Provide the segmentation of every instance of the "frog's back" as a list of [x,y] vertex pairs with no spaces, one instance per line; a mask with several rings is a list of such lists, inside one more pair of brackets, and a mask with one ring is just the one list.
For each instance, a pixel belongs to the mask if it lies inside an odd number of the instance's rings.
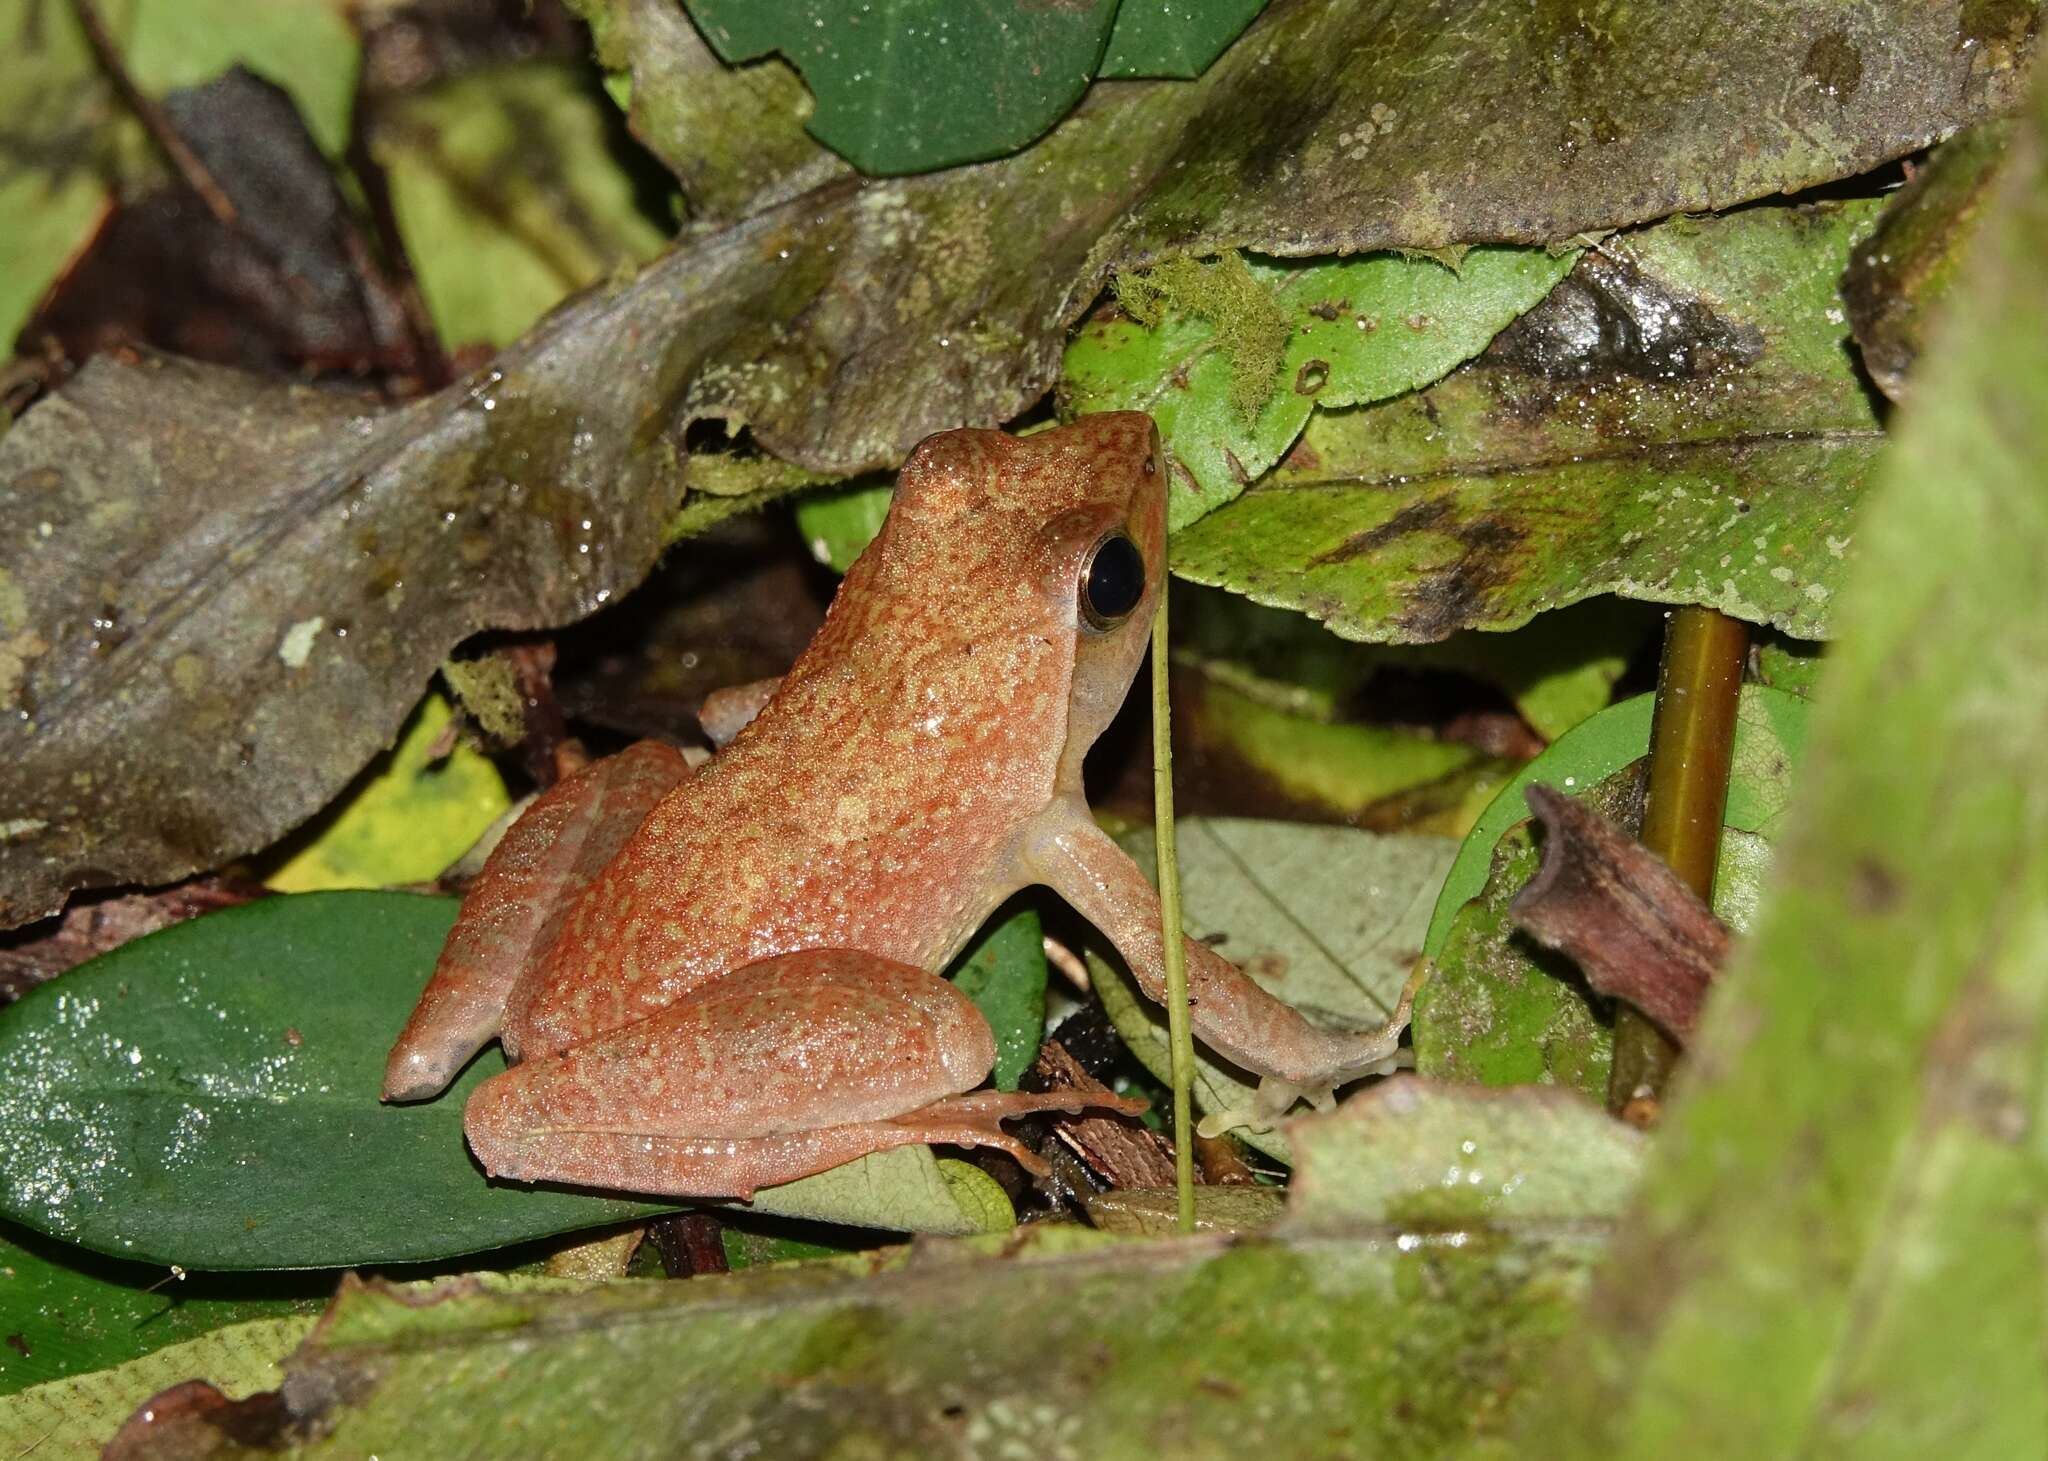
[[849,573],[819,633],[763,712],[706,769],[668,795],[576,904],[550,954],[512,999],[506,1032],[523,1056],[560,1048],[644,1017],[710,980],[753,961],[810,947],[852,947],[936,971],[1012,888],[1015,840],[1049,798],[1064,739],[1075,643],[1071,606],[1050,603],[1037,576],[1040,530],[1057,512],[1076,466],[994,432],[953,432],[926,445],[907,470],[885,530]]

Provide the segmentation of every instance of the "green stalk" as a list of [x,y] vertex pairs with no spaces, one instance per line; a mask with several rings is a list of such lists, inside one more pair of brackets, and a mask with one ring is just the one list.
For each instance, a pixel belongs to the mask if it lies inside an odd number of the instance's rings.
[[[1740,688],[1748,647],[1748,625],[1711,609],[1688,605],[1673,612],[1666,635],[1651,736],[1646,805],[1640,841],[1670,865],[1702,899],[1711,900],[1726,808]],[[1640,1093],[1659,1096],[1679,1051],[1661,1030],[1632,1007],[1617,1012],[1608,1105],[1618,1112]]]
[[1178,868],[1174,834],[1170,718],[1167,588],[1162,582],[1152,636],[1152,706],[1156,844],[1162,930],[1162,952],[1167,995],[1178,1224],[1179,1231],[1189,1235],[1195,1231],[1191,1097],[1193,1061]]

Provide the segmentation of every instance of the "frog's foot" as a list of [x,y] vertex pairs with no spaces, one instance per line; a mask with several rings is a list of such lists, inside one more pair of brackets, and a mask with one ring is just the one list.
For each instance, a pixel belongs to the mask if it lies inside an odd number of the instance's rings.
[[464,900],[431,979],[388,1058],[382,1091],[383,1101],[416,1101],[438,1094],[473,1055],[499,1033],[508,995],[520,975],[544,953],[568,907],[663,796],[690,772],[679,752],[658,742],[645,741],[561,781],[539,798],[505,831]]
[[919,969],[851,950],[814,950],[763,961],[722,977],[654,1016],[554,1056],[527,1060],[478,1087],[464,1113],[473,1152],[492,1175],[678,1196],[731,1197],[833,1167],[873,1151],[926,1142],[1001,1146],[1031,1164],[1031,1156],[999,1127],[1002,1120],[1036,1111],[1101,1106],[1129,1110],[1133,1103],[1069,1091],[1042,1094],[960,1093],[980,1082],[994,1062],[994,1040],[975,1006],[946,981]]
[[1006,1151],[1034,1176],[1047,1176],[1050,1170],[1042,1158],[1001,1128],[1000,1122],[1052,1110],[1077,1115],[1086,1110],[1107,1110],[1134,1117],[1145,1112],[1148,1103],[1103,1092],[1090,1093],[1068,1089],[1043,1093],[978,1092],[943,1100],[892,1121],[890,1125],[919,1132],[915,1139],[928,1145],[991,1146]]

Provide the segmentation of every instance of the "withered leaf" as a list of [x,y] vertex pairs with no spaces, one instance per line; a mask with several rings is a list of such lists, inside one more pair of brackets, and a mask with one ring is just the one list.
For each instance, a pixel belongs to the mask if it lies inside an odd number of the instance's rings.
[[1728,954],[1729,933],[1700,898],[1655,854],[1587,807],[1538,782],[1523,793],[1546,831],[1541,868],[1509,905],[1515,924],[1545,945],[1570,955],[1595,991],[1628,1001],[1681,1041],[1690,1039],[1709,985]]

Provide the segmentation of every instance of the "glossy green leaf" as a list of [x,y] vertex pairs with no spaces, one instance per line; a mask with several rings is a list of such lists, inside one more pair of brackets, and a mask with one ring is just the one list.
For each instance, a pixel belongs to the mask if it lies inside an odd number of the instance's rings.
[[997,1057],[990,1081],[998,1090],[1016,1091],[1020,1077],[1035,1061],[1045,1028],[1047,971],[1041,926],[1035,907],[1022,906],[986,926],[957,958],[949,974],[958,988],[972,1000],[988,1022],[996,1039]]
[[325,1275],[303,1282],[205,1274],[172,1275],[163,1268],[113,1260],[0,1224],[0,1397],[63,1377],[107,1369],[236,1322],[309,1313],[324,1303],[333,1283]]
[[1019,149],[1046,131],[1077,102],[1096,72],[1117,11],[1117,0],[1075,0],[1055,6],[1010,0],[878,0],[857,9],[827,0],[687,0],[688,9],[712,47],[728,62],[743,62],[778,52],[803,75],[818,105],[807,126],[813,135],[871,176],[919,172],[990,158]]
[[1267,0],[1121,0],[1099,73],[1104,78],[1168,77],[1190,79],[1200,75],[1265,7]]
[[[470,1089],[504,1065],[495,1049],[478,1058],[446,1094],[428,1103],[392,1107],[376,1100],[386,1054],[427,977],[454,915],[455,901],[399,894],[334,893],[275,898],[188,922],[122,947],[0,1009],[0,1057],[12,1076],[0,1095],[0,1134],[15,1153],[0,1188],[0,1212],[34,1229],[114,1255],[208,1269],[327,1267],[440,1258],[671,1209],[676,1205],[485,1181],[463,1144],[460,1109]],[[963,1209],[926,1148],[903,1148],[757,1194],[753,1210],[898,1230],[979,1231],[992,1220],[985,1200]]]
[[[1451,839],[1425,836],[1379,836],[1349,828],[1197,816],[1176,821],[1176,846],[1181,867],[1184,925],[1190,936],[1206,940],[1264,987],[1318,1019],[1358,1029],[1382,1023],[1390,1016],[1421,947],[1426,912],[1453,852]],[[1169,1059],[1164,1011],[1144,998],[1123,968],[1090,949],[1087,960],[1097,993],[1124,1041],[1151,1073],[1165,1081]],[[1195,1104],[1204,1114],[1250,1109],[1254,1088],[1237,1067],[1212,1058],[1198,1043],[1194,1087]],[[1118,839],[1150,876],[1154,860],[1151,828],[1140,828]],[[1286,1144],[1279,1132],[1239,1133],[1262,1151],[1285,1160]]]
[[2048,497],[2040,490],[2048,443],[2048,255],[2048,93],[2037,89],[1945,322],[1921,364],[1886,468],[1860,525],[1864,557],[1846,592],[1795,810],[1780,842],[1769,902],[1707,1011],[1686,1081],[1582,1335],[1526,1417],[1518,1448],[1612,1461],[1673,1455],[2004,1458],[2048,1453],[2048,1306],[2042,1302],[2042,1214],[2048,1210],[2048,768],[2040,742],[2048,711]]
[[1571,257],[1534,249],[1481,248],[1467,252],[1455,270],[1431,259],[1390,254],[1312,264],[1261,262],[1248,266],[1251,284],[1271,298],[1279,359],[1249,393],[1255,416],[1245,411],[1244,359],[1231,345],[1256,326],[1241,319],[1242,306],[1216,303],[1219,276],[1240,265],[1180,262],[1154,271],[1172,278],[1159,301],[1161,316],[1155,327],[1120,318],[1089,321],[1076,336],[1064,358],[1062,392],[1071,413],[1134,409],[1153,413],[1177,463],[1168,526],[1177,529],[1236,497],[1286,453],[1317,406],[1327,409],[1383,399],[1428,384],[1482,349],[1503,326],[1541,299],[1571,266]]
[[379,109],[369,146],[388,179],[394,211],[419,287],[440,335],[449,345],[508,343],[566,296],[653,257],[666,240],[666,230],[644,211],[632,157],[617,116],[585,68],[547,63],[521,63],[460,76],[429,90],[405,95]]
[[1853,555],[1855,511],[1884,439],[1852,354],[1838,278],[1880,205],[1863,202],[1754,208],[1608,238],[1482,357],[1426,390],[1350,412],[1317,412],[1295,450],[1256,488],[1173,539],[1174,571],[1269,603],[1302,609],[1347,637],[1395,642],[1434,641],[1462,628],[1513,628],[1536,614],[1601,592],[1664,603],[1699,603],[1809,639],[1828,635],[1833,597]]
[[372,764],[329,813],[291,840],[291,849],[280,865],[265,872],[264,882],[276,891],[294,893],[430,882],[463,856],[512,803],[504,781],[489,758],[459,739],[444,757],[430,756],[453,716],[447,701],[435,693],[422,702],[392,750]]

